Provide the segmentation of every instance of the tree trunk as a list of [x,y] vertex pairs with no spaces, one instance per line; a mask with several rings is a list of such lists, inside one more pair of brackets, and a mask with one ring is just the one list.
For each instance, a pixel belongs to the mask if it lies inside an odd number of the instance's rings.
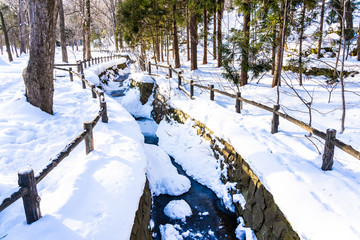
[[160,56],[160,45],[159,40],[158,29],[155,29],[155,42],[156,54],[156,58],[157,62],[160,62],[161,61]]
[[251,9],[250,2],[248,1],[244,1],[242,5],[243,9],[244,16],[243,27],[243,35],[242,54],[241,71],[240,82],[240,86],[245,86],[248,82],[248,78],[249,58],[249,53],[250,33],[250,23],[251,17],[250,12],[251,14]]
[[55,45],[56,25],[59,5],[59,1],[55,0],[49,0],[45,1],[39,0],[30,0],[28,1],[30,16],[30,27],[31,31],[30,33],[31,39],[29,59],[28,65],[24,73],[25,92],[29,103],[48,113],[53,114],[53,91],[54,93],[53,78],[54,59],[55,51]]
[[161,31],[160,40],[160,47],[161,47],[160,51],[161,55],[161,62],[164,62],[164,35],[163,31]]
[[207,11],[205,6],[205,2],[204,1],[203,14],[203,25],[204,23],[203,30],[203,60],[203,64],[207,64],[207,33],[208,29],[207,18]]
[[321,12],[320,19],[320,24],[319,37],[318,44],[317,59],[320,59],[321,55],[321,48],[322,44],[323,30],[324,17],[325,7],[325,0],[322,0]]
[[196,18],[196,14],[195,12],[191,12],[190,21],[190,29],[191,47],[191,70],[195,70],[198,69],[197,64],[197,27]]
[[359,21],[359,25],[358,36],[359,36],[357,42],[357,60],[360,61],[360,23]]
[[176,10],[176,6],[174,3],[173,8],[173,47],[174,59],[175,63],[174,68],[179,68],[180,66],[179,48],[177,32],[177,25],[175,17]]
[[[341,69],[340,74],[341,91],[342,103],[342,108],[341,127],[341,134],[344,132],[345,128],[345,124],[346,108],[345,95],[344,84],[343,73],[344,69],[345,53],[345,45],[346,41],[345,30],[345,22],[346,12],[346,2],[344,2],[343,9],[344,9],[343,13],[342,22],[342,38],[344,43],[343,46],[343,52]],[[341,44],[341,39],[340,41],[340,46]]]
[[214,61],[217,57],[217,54],[216,33],[217,32],[216,27],[217,23],[216,18],[217,20],[216,15],[216,11],[214,11],[213,22],[213,59]]
[[303,3],[301,15],[300,28],[299,46],[299,62],[298,60],[299,66],[299,84],[301,87],[303,83],[302,78],[303,69],[302,62],[302,45],[303,41],[304,25],[305,15],[306,9],[306,5],[304,1]]
[[272,85],[272,87],[279,86],[281,85],[281,74],[283,59],[284,46],[285,42],[285,38],[286,32],[285,34],[286,24],[286,18],[287,14],[288,4],[287,0],[286,1],[286,2],[282,4],[281,10],[282,8],[283,15],[280,15],[280,23],[278,37],[278,42],[277,57],[276,62],[274,75]]
[[91,43],[90,39],[91,31],[90,27],[91,21],[91,14],[90,10],[91,10],[90,0],[86,0],[86,21],[85,25],[86,43],[86,56],[88,59],[92,57],[91,54]]
[[271,75],[274,75],[275,70],[276,56],[277,45],[276,30],[276,26],[273,27],[272,45],[272,62]]
[[25,15],[25,0],[19,0],[19,23],[20,47],[20,54],[24,53],[25,55],[26,51],[26,37],[25,39],[26,32]]
[[85,19],[85,7],[84,0],[79,0],[80,14],[81,28],[82,32],[82,36],[83,54],[83,59],[86,59],[86,46],[87,48],[86,40],[86,36]]
[[60,35],[60,39],[62,54],[62,61],[68,63],[67,46],[65,30],[65,22],[63,5],[63,1],[61,0],[59,0],[59,17]]
[[189,16],[188,7],[186,7],[186,38],[187,42],[186,40],[187,57],[187,61],[190,61],[190,39],[189,20]]
[[1,37],[0,39],[0,47],[1,55],[3,55],[3,42]]
[[8,54],[8,58],[9,62],[12,62],[13,60],[11,52],[9,39],[8,36],[8,31],[6,27],[5,21],[1,10],[0,11],[0,16],[2,25],[2,29],[4,34],[5,43],[6,47],[6,50]]
[[16,37],[15,39],[14,34],[12,34],[13,44],[14,45],[12,45],[16,55],[16,57],[19,57],[16,44]]
[[218,0],[217,20],[217,48],[218,52],[217,61],[217,67],[221,67],[222,65],[222,29],[221,24],[222,26],[222,21],[224,5],[224,1],[222,0]]

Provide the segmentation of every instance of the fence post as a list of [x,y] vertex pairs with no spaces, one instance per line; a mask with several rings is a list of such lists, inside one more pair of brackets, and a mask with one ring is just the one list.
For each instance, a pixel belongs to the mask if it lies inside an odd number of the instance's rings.
[[214,85],[210,85],[210,100],[212,100],[213,102],[214,98],[214,93],[213,88],[214,90]]
[[190,80],[190,97],[191,99],[194,95],[194,91],[193,80]]
[[182,83],[181,76],[182,75],[178,74],[178,88],[180,89]]
[[83,61],[83,66],[84,64],[83,68],[85,69],[87,67],[86,60],[85,58]]
[[169,65],[169,78],[172,78],[172,67],[173,66]]
[[95,85],[92,84],[91,87],[92,94],[92,98],[97,98],[97,96],[95,90]]
[[28,224],[30,224],[36,221],[42,217],[41,215],[40,206],[40,198],[38,195],[36,185],[36,181],[34,175],[34,173],[32,169],[24,171],[18,173],[18,182],[19,186],[23,187],[28,189],[28,193],[24,196],[22,197],[27,223]]
[[93,66],[94,64],[94,58],[91,58],[91,62]]
[[334,147],[334,146],[331,141],[332,140],[335,138],[336,134],[336,130],[334,129],[327,129],[326,135],[326,139],[325,144],[324,153],[322,157],[323,162],[322,165],[321,169],[324,171],[331,170],[333,165]]
[[80,61],[78,61],[77,64],[77,71],[79,74],[80,70]]
[[85,145],[86,155],[88,155],[93,149],[94,151],[94,142],[93,138],[92,123],[90,122],[84,122],[83,126],[84,130],[88,131],[87,132],[87,135],[85,137]]
[[107,108],[106,102],[100,102],[100,108],[104,108],[104,111],[102,115],[102,122],[107,123],[108,123]]
[[89,57],[88,61],[88,65],[90,68],[91,64],[91,59]]
[[241,100],[239,98],[241,97],[241,93],[239,92],[237,92],[236,103],[236,111],[237,113],[241,113],[241,111],[242,105],[241,107],[242,103]]
[[72,69],[70,66],[69,71],[70,81],[73,81],[73,76]]
[[148,66],[148,70],[150,76],[151,74],[151,62],[149,61]]
[[280,105],[277,104],[273,106],[273,116],[271,128],[271,133],[273,134],[278,132],[279,120],[279,115],[276,114],[276,110],[277,112],[280,108]]

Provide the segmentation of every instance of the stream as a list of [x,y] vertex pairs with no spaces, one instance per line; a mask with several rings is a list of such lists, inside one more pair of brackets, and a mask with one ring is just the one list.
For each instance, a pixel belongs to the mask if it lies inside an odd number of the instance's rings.
[[[153,203],[151,217],[154,223],[154,231],[156,234],[154,239],[161,239],[159,227],[166,224],[179,225],[181,229],[179,234],[183,233],[184,239],[236,239],[235,234],[235,230],[237,226],[237,219],[236,215],[225,208],[222,204],[220,199],[208,188],[200,184],[186,174],[180,165],[175,162],[175,159],[170,156],[172,163],[177,169],[178,173],[187,177],[191,182],[191,187],[189,191],[179,196],[161,195],[153,197]],[[181,199],[186,201],[190,206],[192,210],[192,215],[186,218],[186,221],[176,220],[171,219],[164,214],[164,208],[171,200],[181,200]],[[153,120],[144,118],[136,118],[137,121],[140,126],[145,139],[145,143],[157,145],[158,139],[155,133],[151,133],[148,129],[153,129],[155,123]]]
[[[153,196],[153,203],[151,215],[151,219],[153,223],[153,235],[154,239],[161,239],[160,226],[162,225],[171,224],[178,230],[183,239],[236,239],[235,230],[238,224],[236,214],[226,209],[219,198],[215,194],[212,190],[200,184],[186,174],[182,167],[176,163],[175,159],[170,156],[172,163],[176,168],[178,173],[188,178],[191,183],[191,187],[189,191],[179,196],[172,196],[165,194],[157,196]],[[165,206],[172,200],[184,200],[190,205],[192,212],[192,216],[186,217],[186,221],[176,220],[172,219],[165,215],[164,210]],[[146,144],[151,144],[158,145],[159,140],[156,134],[157,125],[153,119],[140,117],[135,118],[141,129]],[[122,81],[128,77],[127,75],[118,80],[120,89],[110,91],[110,95],[115,99],[120,98],[126,94],[126,87],[124,87]]]

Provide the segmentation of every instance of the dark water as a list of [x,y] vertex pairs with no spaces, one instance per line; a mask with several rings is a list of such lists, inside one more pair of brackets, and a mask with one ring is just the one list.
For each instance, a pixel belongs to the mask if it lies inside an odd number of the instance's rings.
[[[211,190],[195,181],[191,177],[187,176],[185,172],[179,164],[171,157],[172,162],[180,174],[186,176],[191,182],[191,187],[189,191],[180,196],[160,195],[153,198],[153,203],[151,217],[155,224],[154,229],[156,235],[154,239],[161,239],[159,228],[160,225],[170,224],[174,225],[177,224],[181,227],[180,234],[190,230],[190,234],[183,239],[236,239],[235,234],[235,230],[237,226],[237,218],[235,214],[225,209],[221,202]],[[164,214],[164,208],[171,200],[181,200],[181,199],[185,200],[190,206],[192,210],[192,215],[186,218],[186,222],[171,219]],[[157,135],[146,133],[145,135],[145,143],[157,145],[158,141]],[[143,122],[152,120],[142,118],[138,118],[137,121]],[[202,234],[196,236],[198,233]]]

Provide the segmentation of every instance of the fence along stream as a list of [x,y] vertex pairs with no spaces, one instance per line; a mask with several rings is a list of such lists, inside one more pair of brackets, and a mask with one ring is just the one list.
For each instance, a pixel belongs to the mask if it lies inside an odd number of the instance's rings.
[[[103,90],[99,88],[85,79],[84,68],[89,67],[92,65],[101,63],[115,59],[118,59],[122,57],[130,59],[128,55],[113,55],[109,56],[92,58],[77,62],[76,64],[55,64],[54,70],[55,69],[69,72],[70,81],[73,81],[73,75],[74,75],[80,78],[82,82],[82,86],[85,90],[87,84],[91,89],[93,99],[99,97],[100,110],[99,111],[92,121],[83,123],[83,131],[73,140],[59,153],[53,158],[50,161],[35,177],[33,169],[18,172],[18,182],[19,186],[18,190],[12,193],[10,197],[4,199],[0,206],[0,212],[1,212],[21,198],[23,199],[24,208],[27,222],[29,224],[36,221],[41,218],[40,203],[40,198],[37,192],[36,185],[40,182],[64,159],[85,139],[85,153],[88,154],[94,149],[93,129],[101,118],[102,122],[108,123],[107,107]],[[77,67],[77,72],[72,71],[72,67]],[[63,67],[69,67],[67,68],[61,68]]]
[[[352,147],[352,146],[344,143],[335,137],[336,135],[336,130],[332,129],[327,129],[326,133],[316,129],[305,123],[279,111],[280,107],[279,105],[275,105],[272,107],[241,97],[241,93],[233,94],[216,89],[214,85],[206,86],[194,83],[194,81],[187,79],[183,76],[181,71],[178,71],[172,68],[171,65],[167,66],[150,63],[149,61],[147,65],[143,59],[139,58],[140,68],[145,71],[147,66],[147,70],[150,75],[157,75],[151,73],[151,67],[164,68],[169,70],[168,77],[172,79],[172,72],[177,73],[178,88],[184,92],[189,98],[194,99],[194,87],[204,89],[210,91],[210,100],[214,101],[215,92],[222,95],[235,99],[236,112],[241,113],[242,103],[243,102],[273,113],[273,117],[271,129],[271,133],[273,134],[278,132],[279,121],[279,117],[291,122],[312,134],[319,137],[325,141],[324,153],[322,157],[323,161],[321,169],[325,171],[332,169],[334,152],[334,148],[335,146],[343,151],[359,160],[360,160],[360,152]],[[190,84],[190,93],[185,88],[183,82]]]

